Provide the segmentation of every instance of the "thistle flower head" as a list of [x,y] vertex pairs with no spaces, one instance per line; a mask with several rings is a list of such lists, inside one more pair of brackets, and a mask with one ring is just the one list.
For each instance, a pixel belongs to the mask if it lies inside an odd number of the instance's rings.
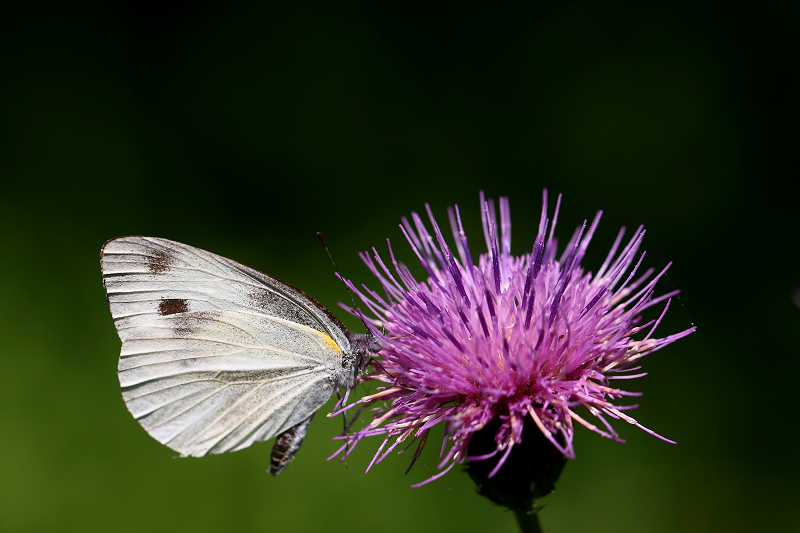
[[[368,327],[382,344],[381,359],[362,380],[382,382],[376,391],[341,410],[360,404],[373,407],[373,420],[364,428],[342,438],[348,440],[337,453],[346,456],[365,436],[385,437],[367,470],[405,442],[419,441],[412,466],[434,425],[445,424],[439,473],[418,485],[437,479],[461,462],[494,459],[489,479],[500,470],[514,447],[522,442],[523,426],[532,423],[562,456],[574,458],[573,433],[576,422],[606,438],[621,441],[608,419],[622,419],[667,442],[624,412],[637,406],[617,404],[621,398],[640,394],[619,389],[612,380],[639,378],[639,359],[692,332],[694,328],[662,338],[653,335],[677,290],[654,298],[655,285],[667,268],[654,276],[653,269],[639,272],[644,254],[638,253],[645,232],[641,226],[624,245],[622,228],[604,262],[594,274],[583,270],[580,265],[602,213],[577,228],[560,256],[554,235],[561,197],[556,204],[552,222],[548,218],[547,194],[545,190],[538,234],[530,253],[519,256],[511,255],[511,225],[508,198],[499,199],[499,226],[494,202],[481,199],[483,227],[487,253],[480,254],[475,262],[463,229],[459,209],[448,209],[454,247],[448,245],[440,228],[426,204],[431,232],[418,214],[402,219],[401,229],[428,276],[419,282],[405,265],[396,260],[389,241],[389,264],[374,250],[360,255],[382,287],[381,293],[364,286],[362,291],[347,281],[374,316]],[[470,457],[468,451],[472,436],[491,423],[495,447],[490,453]],[[642,323],[641,312],[656,304],[664,304],[659,318]],[[582,405],[595,420],[578,413]]]

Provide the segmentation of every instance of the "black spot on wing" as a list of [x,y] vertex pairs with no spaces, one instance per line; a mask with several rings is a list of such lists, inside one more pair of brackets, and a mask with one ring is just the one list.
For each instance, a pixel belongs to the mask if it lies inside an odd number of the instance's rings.
[[167,299],[162,297],[162,299],[158,307],[158,311],[159,315],[164,316],[180,313],[185,313],[189,311],[188,301],[183,299]]
[[161,273],[169,271],[172,266],[174,265],[175,261],[173,257],[167,253],[161,250],[155,250],[152,255],[147,256],[146,263],[148,270],[152,273]]

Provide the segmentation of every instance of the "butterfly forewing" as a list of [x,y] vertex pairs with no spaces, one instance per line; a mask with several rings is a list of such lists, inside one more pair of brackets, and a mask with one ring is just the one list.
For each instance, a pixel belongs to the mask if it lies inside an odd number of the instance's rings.
[[231,260],[209,252],[170,240],[150,237],[123,237],[106,242],[102,252],[102,271],[112,315],[119,335],[123,341],[128,332],[151,317],[191,311],[234,309],[250,310],[287,319],[326,333],[341,347],[349,346],[344,327],[330,312],[305,293],[272,277]]
[[295,288],[235,262],[192,247],[163,239],[127,237],[107,242],[102,255],[103,276],[112,315],[123,343],[118,370],[126,405],[143,427],[156,439],[184,455],[198,456],[237,450],[270,438],[302,422],[321,407],[339,385],[342,372],[342,350],[350,350],[344,328],[322,306]]

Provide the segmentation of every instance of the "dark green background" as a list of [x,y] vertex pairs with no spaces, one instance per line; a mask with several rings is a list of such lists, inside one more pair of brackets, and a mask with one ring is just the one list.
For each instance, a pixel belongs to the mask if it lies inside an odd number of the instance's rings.
[[779,5],[719,3],[536,2],[474,10],[363,2],[334,7],[300,5],[280,10],[247,3],[131,3],[33,5],[0,15],[0,180],[0,531],[515,531],[513,516],[476,495],[467,475],[457,471],[419,490],[408,487],[435,472],[437,439],[411,473],[403,477],[408,458],[403,455],[362,473],[379,441],[363,443],[348,468],[326,460],[342,422],[318,416],[297,461],[277,480],[267,474],[269,443],[227,456],[183,460],[148,436],[127,413],[115,374],[119,345],[106,304],[97,261],[104,240],[137,233],[171,238],[227,256],[295,284],[332,308],[346,296],[314,234],[323,231],[345,277],[376,285],[355,254],[392,237],[405,260],[412,262],[397,226],[400,217],[429,203],[444,221],[446,205],[460,204],[475,248],[480,249],[478,191],[511,197],[515,253],[530,250],[543,187],[565,194],[559,235],[566,240],[574,227],[599,209],[607,211],[584,266],[595,271],[621,225],[646,224],[646,267],[675,262],[660,290],[683,289],[660,330],[663,335],[697,324],[698,333],[644,360],[649,377],[626,384],[645,393],[637,419],[680,443],[673,447],[621,422],[624,446],[577,429],[577,460],[569,463],[541,518],[546,531],[787,531],[800,529],[796,413],[800,312],[789,297],[800,281],[796,188],[798,143],[797,13]]

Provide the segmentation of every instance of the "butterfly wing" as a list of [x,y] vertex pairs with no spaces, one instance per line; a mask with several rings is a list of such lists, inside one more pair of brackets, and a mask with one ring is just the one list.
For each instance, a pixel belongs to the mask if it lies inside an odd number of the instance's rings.
[[304,325],[328,335],[340,348],[350,347],[345,328],[337,318],[309,295],[277,279],[221,256],[177,242],[159,238],[134,236],[114,239],[104,245],[101,255],[101,265],[110,308],[120,338],[124,341],[128,334],[139,325],[157,317],[183,312],[230,309],[252,311],[282,318]]
[[183,455],[199,456],[237,450],[270,438],[306,420],[327,401],[342,381],[342,353],[350,350],[344,327],[313,299],[287,284],[220,256],[169,240],[141,237],[125,237],[107,242],[102,251],[102,271],[110,308],[122,345],[118,371],[124,399],[131,413],[152,436]]

